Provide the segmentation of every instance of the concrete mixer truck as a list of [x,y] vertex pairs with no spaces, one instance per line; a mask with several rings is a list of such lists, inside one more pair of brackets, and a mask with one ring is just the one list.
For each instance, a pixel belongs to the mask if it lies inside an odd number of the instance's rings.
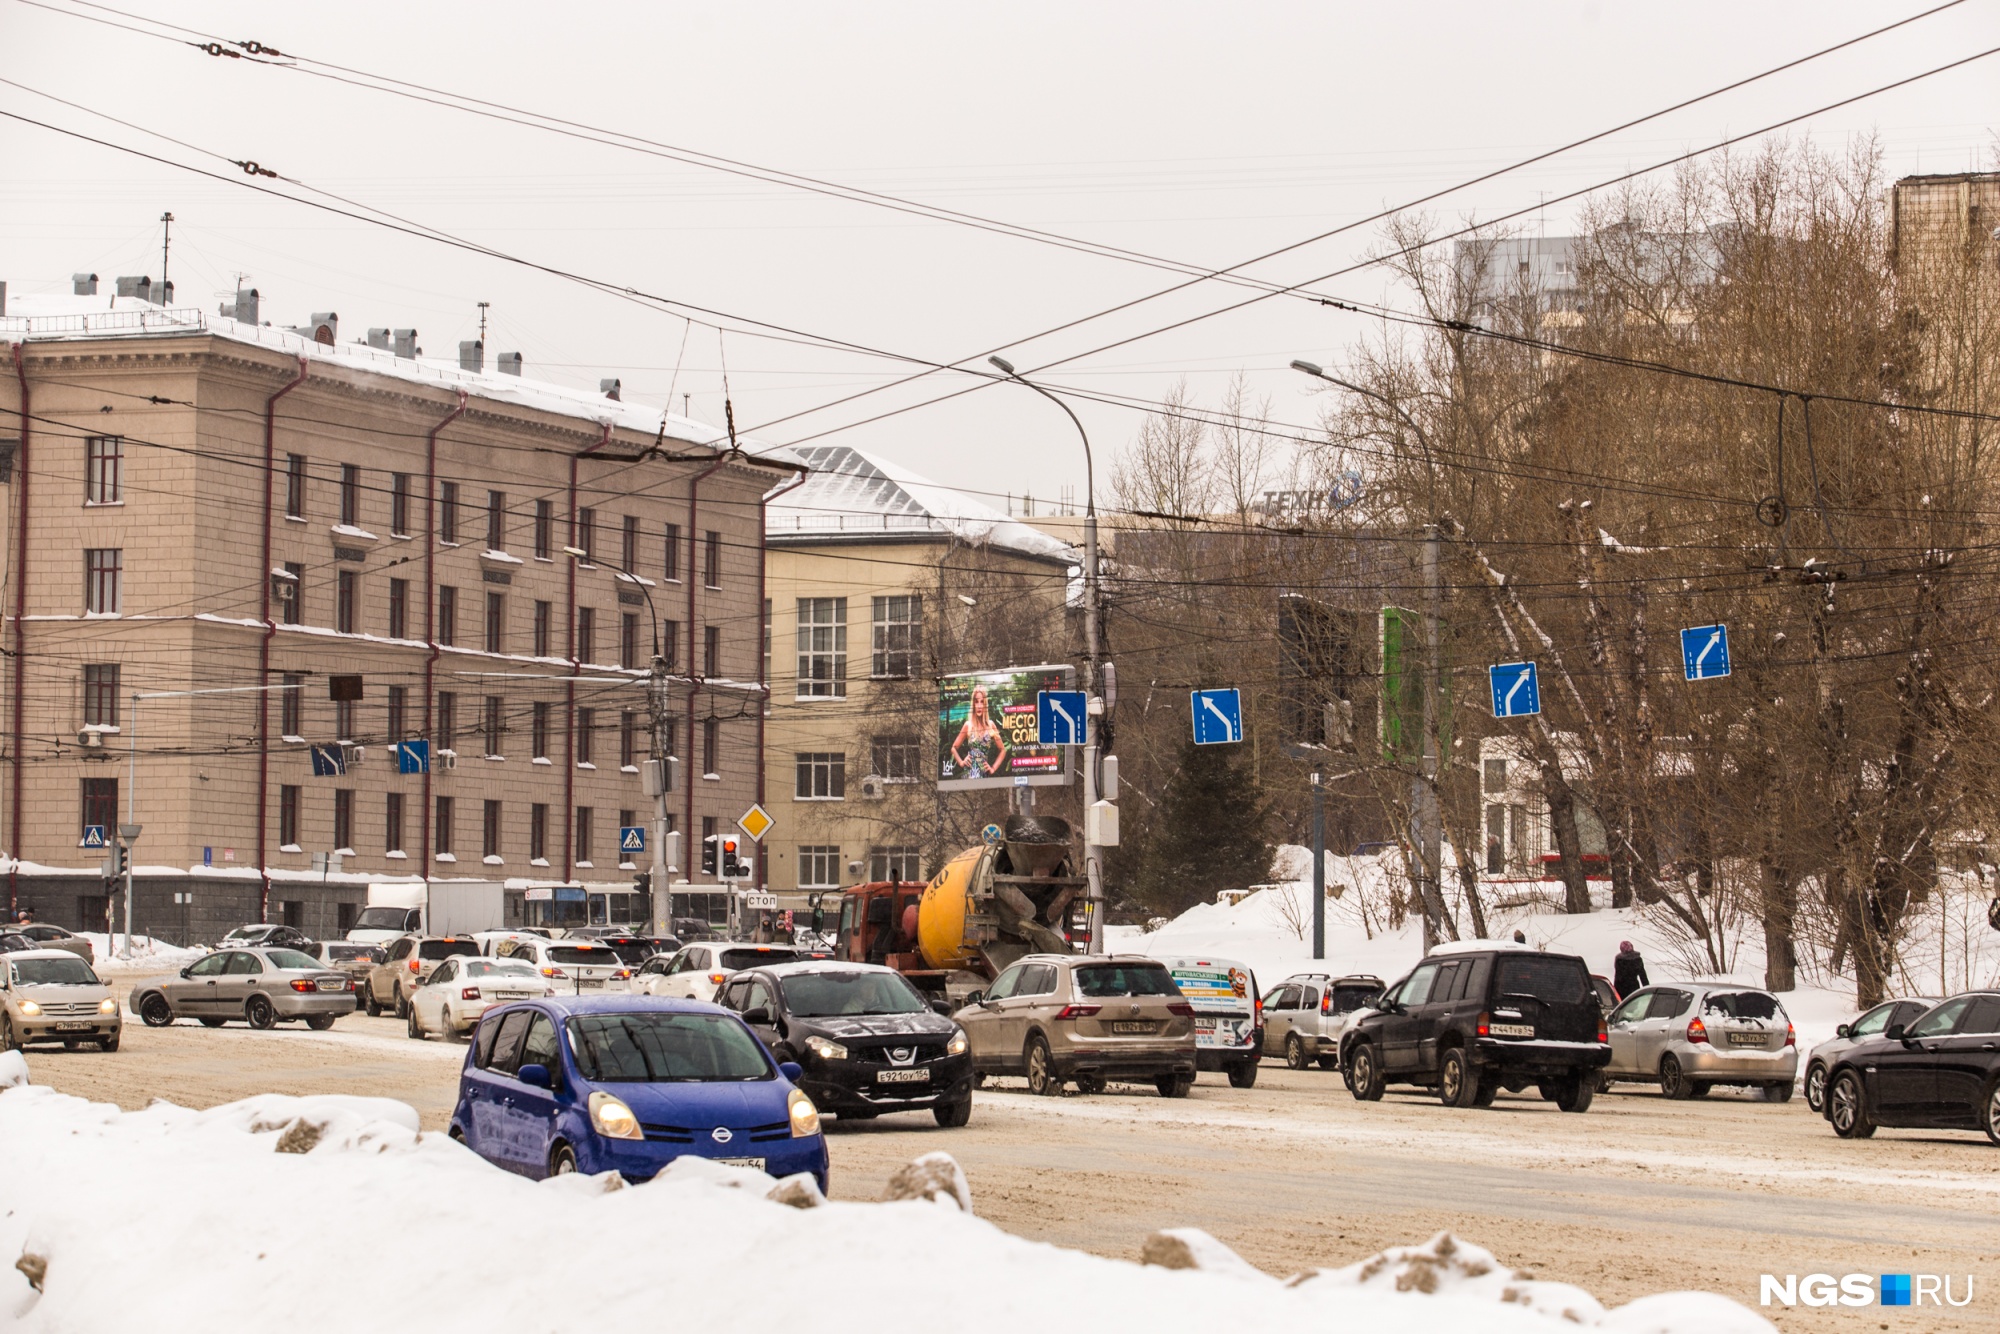
[[951,993],[953,976],[960,978],[959,992],[976,988],[1026,953],[1072,952],[1085,937],[1086,878],[1074,874],[1070,826],[1059,817],[1008,816],[998,839],[967,848],[952,857],[929,882],[871,882],[843,890],[835,954],[845,960],[883,964],[899,970],[924,992],[943,1000]]

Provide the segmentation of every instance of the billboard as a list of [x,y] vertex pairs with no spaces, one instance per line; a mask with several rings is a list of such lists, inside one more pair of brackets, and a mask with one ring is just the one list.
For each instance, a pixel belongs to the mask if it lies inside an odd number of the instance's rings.
[[1060,785],[1069,781],[1066,747],[1038,745],[1037,697],[1042,690],[1071,689],[1072,669],[1058,664],[943,677],[940,686],[937,777],[940,791],[1035,785]]

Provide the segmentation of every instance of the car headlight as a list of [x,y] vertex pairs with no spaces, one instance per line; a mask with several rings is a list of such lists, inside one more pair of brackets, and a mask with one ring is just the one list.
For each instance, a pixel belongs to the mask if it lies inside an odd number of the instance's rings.
[[788,1096],[788,1110],[792,1136],[796,1138],[814,1136],[821,1133],[820,1115],[808,1095],[795,1087]]
[[817,1035],[805,1038],[805,1046],[819,1057],[826,1060],[846,1060],[849,1054],[847,1049],[841,1044]]
[[632,1140],[643,1139],[643,1132],[632,1111],[621,1100],[602,1092],[593,1092],[588,1101],[588,1109],[594,1128],[604,1137]]
[[964,1029],[960,1028],[955,1030],[946,1047],[946,1054],[954,1056],[963,1054],[969,1049],[969,1038]]
[[42,1008],[36,1001],[24,999],[20,1004],[21,1013],[26,1017],[39,1017],[42,1012]]
[[99,1002],[98,1013],[105,1015],[114,1015],[118,1013],[118,1005],[114,998],[106,997]]

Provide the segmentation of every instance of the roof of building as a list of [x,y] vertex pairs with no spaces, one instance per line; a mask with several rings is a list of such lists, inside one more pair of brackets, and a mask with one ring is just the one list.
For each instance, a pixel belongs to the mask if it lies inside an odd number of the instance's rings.
[[[497,360],[481,371],[463,369],[455,359],[397,356],[394,351],[361,341],[324,343],[287,328],[245,322],[190,306],[156,304],[143,298],[94,295],[12,293],[0,318],[0,339],[23,338],[30,342],[80,341],[113,338],[151,338],[204,334],[449,390],[462,390],[472,396],[626,430],[720,450],[727,449],[727,431],[639,403],[615,400],[598,393],[496,370]],[[742,441],[744,453],[780,466],[801,467],[804,461],[790,447]]]
[[1039,559],[1068,563],[1076,558],[1074,548],[959,491],[935,483],[875,455],[845,445],[805,445],[792,450],[811,469],[805,481],[771,502],[767,510],[766,539],[775,545],[901,541],[948,537],[968,545],[995,548]]

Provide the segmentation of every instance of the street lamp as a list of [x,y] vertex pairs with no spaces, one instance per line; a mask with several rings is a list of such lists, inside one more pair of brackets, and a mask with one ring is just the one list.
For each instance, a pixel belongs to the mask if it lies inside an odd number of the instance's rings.
[[[1086,630],[1085,685],[1088,692],[1095,692],[1100,641],[1099,567],[1097,521],[1094,500],[1094,466],[1087,433],[1074,411],[1058,396],[1023,377],[1009,361],[994,354],[987,361],[1008,378],[1042,395],[1062,409],[1079,431],[1086,461],[1085,570],[1085,616]],[[1089,943],[1092,953],[1102,950],[1102,914],[1104,899],[1096,845],[1088,841],[1086,824],[1085,862],[1092,906]],[[1087,814],[1098,799],[1098,745],[1094,737],[1085,748],[1084,779],[1084,804]]]

